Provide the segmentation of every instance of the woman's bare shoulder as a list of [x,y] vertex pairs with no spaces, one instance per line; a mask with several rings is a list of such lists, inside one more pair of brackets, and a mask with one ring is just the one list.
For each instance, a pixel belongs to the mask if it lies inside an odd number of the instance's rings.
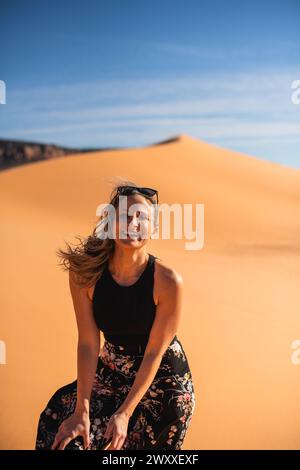
[[69,282],[70,286],[73,291],[77,290],[79,292],[80,290],[81,295],[82,295],[86,296],[92,303],[95,284],[91,286],[86,285],[83,281],[79,274],[74,272],[74,271],[69,270]]
[[155,273],[154,275],[157,282],[162,288],[164,288],[170,285],[178,284],[182,284],[183,282],[183,278],[181,274],[177,271],[169,264],[159,259],[155,259]]

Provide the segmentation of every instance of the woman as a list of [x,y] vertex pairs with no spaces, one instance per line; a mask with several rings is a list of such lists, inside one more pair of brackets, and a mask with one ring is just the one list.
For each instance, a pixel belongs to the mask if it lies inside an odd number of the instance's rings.
[[[134,184],[123,184],[114,188],[109,205],[115,212],[114,221],[110,228],[115,229],[114,236],[107,237],[111,212],[102,213],[100,217],[101,232],[96,227],[81,248],[58,251],[69,271],[69,283],[78,327],[77,380],[63,386],[53,394],[39,418],[35,449],[55,449],[92,450],[103,449],[104,445],[110,450],[157,449],[181,449],[195,406],[195,395],[191,372],[183,347],[176,334],[180,320],[182,297],[182,277],[173,269],[167,266],[146,250],[147,242],[157,227],[158,192],[150,188],[140,188]],[[99,330],[103,331],[105,341],[101,350]]]

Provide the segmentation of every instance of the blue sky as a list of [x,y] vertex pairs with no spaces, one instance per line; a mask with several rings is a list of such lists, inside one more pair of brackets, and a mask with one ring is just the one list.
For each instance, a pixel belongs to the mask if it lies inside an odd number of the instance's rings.
[[291,102],[291,81],[300,80],[300,4],[299,0],[241,1],[160,0],[60,1],[53,0],[33,1],[1,0],[0,33],[0,79],[6,83],[6,104],[0,106],[0,138],[45,142],[74,147],[133,147],[147,145],[183,133],[214,144],[280,163],[300,168],[300,106]]

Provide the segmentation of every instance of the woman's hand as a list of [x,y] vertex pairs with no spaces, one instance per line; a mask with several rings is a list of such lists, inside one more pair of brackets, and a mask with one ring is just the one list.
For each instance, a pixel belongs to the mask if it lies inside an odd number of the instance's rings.
[[[89,447],[90,443],[90,438],[89,434],[90,428],[90,423],[89,414],[86,412],[80,413],[74,412],[73,414],[62,422],[55,437],[55,439],[51,447],[51,450],[63,450],[68,444],[72,440],[81,435],[83,438],[85,450]],[[55,448],[58,446],[58,449]]]
[[111,417],[108,423],[106,431],[104,435],[105,440],[109,440],[112,436],[112,441],[110,445],[106,450],[121,450],[124,442],[127,436],[127,433],[129,417],[126,413],[120,412],[115,412]]

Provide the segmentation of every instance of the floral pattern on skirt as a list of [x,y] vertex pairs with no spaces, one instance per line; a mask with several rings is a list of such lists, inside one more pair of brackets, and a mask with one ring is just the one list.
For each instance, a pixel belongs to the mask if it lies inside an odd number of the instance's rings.
[[[159,368],[152,383],[135,409],[128,422],[127,436],[121,450],[158,449],[169,450],[173,449],[180,450],[182,445],[195,408],[195,394],[191,371],[183,347],[176,335],[163,355]],[[136,375],[144,355],[130,354],[124,354],[124,347],[120,345],[115,345],[105,340],[99,356],[90,402],[90,450],[96,450],[101,449],[105,441],[103,437],[110,418],[118,409],[124,401],[133,384]],[[38,425],[35,448],[37,450],[50,449],[56,434],[61,423],[74,412],[77,398],[77,379],[57,390],[53,395],[40,415]],[[65,447],[66,450],[83,450],[83,438],[78,436]]]

